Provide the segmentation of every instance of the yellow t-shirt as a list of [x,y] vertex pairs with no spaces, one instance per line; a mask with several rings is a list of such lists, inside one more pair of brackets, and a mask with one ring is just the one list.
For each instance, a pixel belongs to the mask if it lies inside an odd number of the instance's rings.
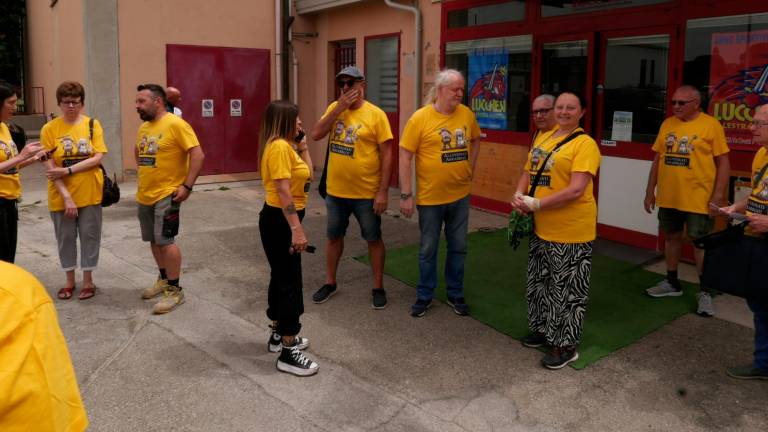
[[[21,186],[18,172],[18,168],[14,167],[0,174],[0,198],[13,200],[18,199],[21,195]],[[0,162],[4,162],[14,157],[18,154],[18,149],[12,139],[9,129],[5,123],[0,122]]]
[[143,123],[138,130],[137,145],[139,155],[138,166],[138,187],[136,195],[137,202],[144,205],[152,205],[175,192],[184,181],[188,173],[188,151],[200,144],[191,126],[180,117],[171,114],[167,114],[154,121]]
[[283,179],[290,179],[290,189],[296,209],[300,210],[306,207],[309,185],[310,172],[307,165],[287,141],[282,139],[277,139],[270,143],[264,151],[261,162],[261,174],[266,193],[266,201],[268,205],[283,209],[274,180]]
[[[374,199],[381,183],[381,162],[378,145],[394,138],[384,110],[364,100],[363,106],[355,110],[347,109],[336,118],[329,133],[329,156],[327,174],[327,193],[335,197],[359,199]],[[333,102],[327,109],[323,117],[333,110],[338,102]]]
[[[52,155],[55,166],[66,168],[91,157],[96,153],[107,153],[107,148],[103,139],[103,130],[98,120],[94,120],[93,139],[89,140],[89,117],[83,116],[77,124],[71,125],[64,121],[61,116],[45,124],[41,131],[41,143],[45,149],[55,149]],[[103,173],[98,165],[88,170],[76,172],[72,175],[64,176],[62,180],[78,208],[94,205],[100,205],[103,192]],[[61,211],[65,209],[64,202],[53,181],[48,180],[48,205],[50,211]]]
[[[584,243],[592,241],[596,238],[597,208],[593,193],[593,182],[591,178],[582,195],[574,201],[561,208],[544,209],[534,213],[534,222],[536,235],[546,241],[561,243]],[[564,189],[570,184],[572,172],[590,173],[593,177],[597,174],[601,157],[597,144],[590,136],[583,134],[564,144],[548,159],[535,193],[535,197],[540,199]],[[557,128],[538,135],[528,156],[525,168],[533,182],[540,165],[557,144],[564,140],[566,136],[551,138]],[[574,132],[584,130],[578,127]]]
[[693,120],[685,122],[673,116],[668,118],[662,124],[652,149],[659,154],[658,176],[656,206],[666,208],[671,208],[692,213],[709,214],[708,206],[714,187],[716,172],[715,157],[729,152],[723,128],[717,119],[705,113],[701,113]]
[[83,431],[88,427],[88,421],[64,337],[59,326],[55,307],[44,288],[36,278],[18,266],[0,261],[0,347],[0,430],[4,432],[34,432]]
[[[764,170],[764,167],[768,166],[768,152],[765,147],[761,147],[757,152],[753,160],[751,169],[752,187],[752,191],[747,201],[746,214],[749,215],[755,214],[768,215],[768,168]],[[755,235],[761,236],[763,234],[753,233],[747,227],[746,234]],[[763,175],[759,178],[761,171]]]
[[450,115],[441,114],[430,104],[416,111],[408,121],[400,139],[399,146],[415,154],[417,182],[416,201],[417,205],[438,205],[454,202],[470,194],[472,171],[470,160],[471,148],[471,141],[480,137],[480,129],[474,114],[468,107],[461,105]]

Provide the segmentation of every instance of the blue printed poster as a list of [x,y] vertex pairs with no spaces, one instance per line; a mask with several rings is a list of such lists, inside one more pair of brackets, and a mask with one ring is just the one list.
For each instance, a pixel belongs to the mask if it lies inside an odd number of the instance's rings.
[[496,50],[492,52],[484,51],[473,52],[469,56],[469,101],[470,107],[475,114],[481,128],[501,130],[507,130],[507,98],[508,76],[508,56],[506,51]]

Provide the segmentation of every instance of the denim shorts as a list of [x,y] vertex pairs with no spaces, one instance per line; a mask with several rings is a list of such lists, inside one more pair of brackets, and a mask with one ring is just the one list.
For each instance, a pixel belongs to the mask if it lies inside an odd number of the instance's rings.
[[327,227],[327,237],[330,239],[337,239],[345,236],[349,221],[350,215],[354,214],[361,229],[361,236],[367,241],[377,241],[381,239],[381,216],[374,213],[373,205],[374,199],[356,199],[335,197],[328,194],[325,200],[326,204],[328,224]]
[[709,233],[712,229],[714,225],[714,221],[709,215],[687,212],[669,208],[659,208],[658,212],[659,226],[662,232],[667,233],[675,233],[683,231],[684,225],[688,236],[691,238],[696,238],[701,237]]

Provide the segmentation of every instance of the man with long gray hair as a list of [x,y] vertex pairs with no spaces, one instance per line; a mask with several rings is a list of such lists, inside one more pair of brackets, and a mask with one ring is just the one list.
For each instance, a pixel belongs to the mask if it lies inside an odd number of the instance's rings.
[[414,203],[412,179],[412,161],[416,155],[417,194],[415,199],[418,212],[421,235],[419,257],[420,279],[417,288],[417,299],[411,308],[411,316],[422,317],[430,306],[437,283],[437,255],[440,233],[444,226],[448,249],[445,267],[448,303],[457,315],[468,315],[469,308],[465,301],[463,292],[464,264],[467,249],[466,242],[468,226],[470,191],[472,175],[478,152],[480,128],[473,112],[462,103],[465,87],[464,77],[458,70],[446,69],[438,74],[426,105],[414,113],[407,123],[400,141],[400,151],[399,167],[401,187],[400,210],[404,216],[411,217],[414,212]]

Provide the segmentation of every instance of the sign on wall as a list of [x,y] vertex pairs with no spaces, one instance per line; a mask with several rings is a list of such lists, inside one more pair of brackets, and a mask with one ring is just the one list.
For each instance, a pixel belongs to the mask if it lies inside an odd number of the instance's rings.
[[720,121],[724,128],[729,147],[751,149],[755,147],[749,127],[755,107],[768,102],[768,30],[761,31],[716,33],[712,35],[710,74],[710,98],[708,112]]
[[483,50],[469,53],[469,101],[470,107],[475,114],[481,128],[501,130],[507,130],[507,99],[508,77],[508,53],[503,50]]
[[238,117],[242,116],[242,100],[240,99],[230,99],[230,116],[234,117]]
[[213,117],[214,115],[214,103],[212,99],[203,99],[201,104],[202,110],[202,117]]

